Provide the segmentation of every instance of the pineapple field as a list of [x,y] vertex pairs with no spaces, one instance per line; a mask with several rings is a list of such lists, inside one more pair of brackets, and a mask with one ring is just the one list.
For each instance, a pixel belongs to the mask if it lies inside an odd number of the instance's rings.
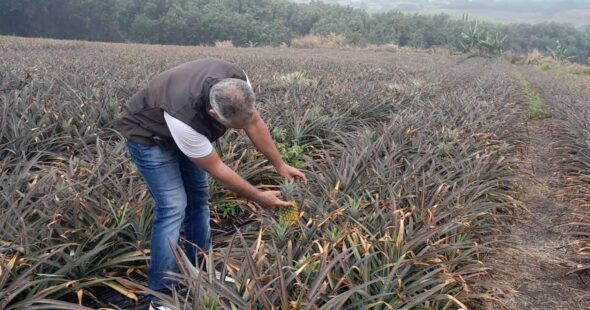
[[234,284],[221,281],[192,265],[180,248],[176,251],[181,289],[170,296],[161,296],[171,309],[586,309],[590,304],[590,93],[583,81],[558,70],[543,71],[534,66],[514,64],[502,58],[473,57],[403,50],[396,52],[349,49],[227,48],[115,44],[0,37],[0,309],[146,309],[146,280],[153,201],[128,155],[125,140],[117,130],[122,104],[155,75],[182,62],[213,56],[235,62],[247,72],[257,96],[257,107],[268,126],[284,161],[307,174],[308,186],[283,181],[242,131],[230,131],[214,145],[225,163],[260,189],[281,190],[294,207],[264,211],[210,179],[213,245],[204,262],[236,280]]

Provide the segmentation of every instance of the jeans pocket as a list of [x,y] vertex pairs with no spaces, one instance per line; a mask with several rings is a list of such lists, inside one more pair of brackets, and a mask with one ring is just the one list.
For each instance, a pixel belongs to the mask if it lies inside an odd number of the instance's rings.
[[138,147],[140,145],[130,140],[127,140],[127,144],[128,150],[132,159],[134,160],[139,157],[141,157],[140,151]]

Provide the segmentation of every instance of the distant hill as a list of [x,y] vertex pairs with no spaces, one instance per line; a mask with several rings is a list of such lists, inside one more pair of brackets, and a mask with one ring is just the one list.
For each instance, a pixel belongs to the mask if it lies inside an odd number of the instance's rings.
[[[397,10],[409,13],[445,13],[458,16],[466,13],[473,17],[505,23],[535,23],[552,21],[572,24],[578,26],[590,23],[590,1],[586,0],[418,0],[414,1],[400,0],[320,0],[325,3],[345,5],[364,9],[371,12],[376,12],[386,10]],[[292,0],[294,2],[307,3],[311,0]]]

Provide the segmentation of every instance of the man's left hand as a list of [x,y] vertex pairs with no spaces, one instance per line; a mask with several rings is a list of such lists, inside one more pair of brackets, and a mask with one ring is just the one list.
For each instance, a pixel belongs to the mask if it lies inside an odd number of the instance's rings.
[[277,173],[284,178],[288,180],[292,180],[294,179],[298,181],[304,183],[302,184],[307,185],[307,179],[304,173],[302,172],[298,169],[293,167],[286,164],[283,165],[277,168]]

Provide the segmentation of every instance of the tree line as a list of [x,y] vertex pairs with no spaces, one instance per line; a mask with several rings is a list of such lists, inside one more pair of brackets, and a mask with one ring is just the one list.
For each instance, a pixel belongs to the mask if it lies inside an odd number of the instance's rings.
[[[462,49],[461,34],[470,31],[474,23],[467,18],[455,18],[445,14],[423,15],[389,11],[371,14],[359,9],[314,1],[308,4],[294,3],[284,0],[29,0],[0,0],[0,33],[10,35],[100,41],[192,45],[212,44],[216,41],[231,40],[235,46],[276,45],[289,42],[294,38],[309,34],[326,35],[332,33],[343,36],[349,44],[357,45],[394,43],[400,46],[427,48],[434,46],[446,46],[452,49]],[[536,48],[545,52],[559,40],[559,44],[566,47],[570,58],[585,63],[590,55],[590,27],[577,28],[570,25],[553,23],[532,24],[502,24],[481,22],[477,25],[485,35],[499,35],[506,38],[502,42],[504,50],[512,50],[518,52],[529,52]]]

